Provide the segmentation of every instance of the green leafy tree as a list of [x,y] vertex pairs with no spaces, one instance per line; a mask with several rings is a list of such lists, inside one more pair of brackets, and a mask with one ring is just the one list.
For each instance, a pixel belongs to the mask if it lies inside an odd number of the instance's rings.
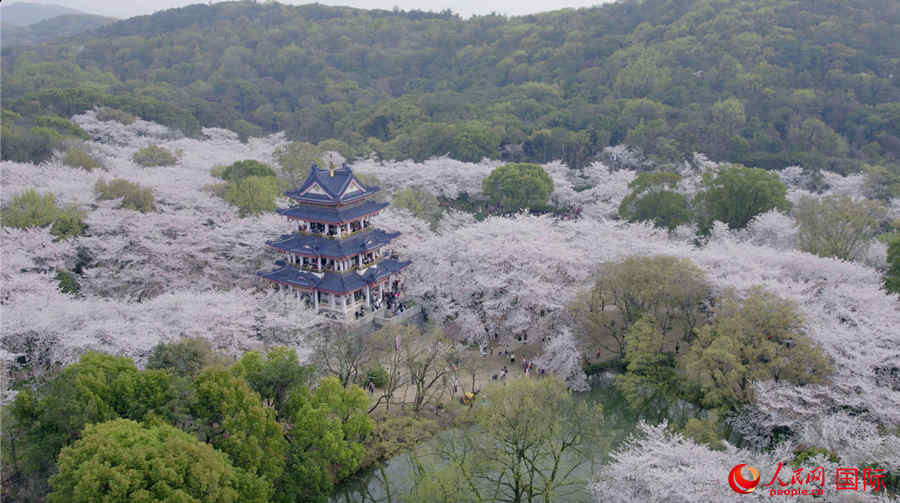
[[290,392],[296,387],[306,385],[312,372],[311,367],[300,365],[296,350],[285,347],[276,347],[269,350],[264,357],[260,352],[250,351],[244,354],[231,368],[234,373],[244,378],[253,390],[259,393],[265,404],[269,404],[281,413]]
[[155,211],[154,198],[152,189],[148,187],[143,187],[138,184],[122,179],[114,179],[109,182],[102,179],[96,182],[94,189],[98,200],[106,200],[121,199],[120,208],[132,209],[144,213]]
[[198,437],[229,456],[234,466],[264,478],[270,492],[274,481],[280,477],[284,469],[287,446],[281,425],[276,420],[275,411],[263,405],[259,395],[250,388],[245,380],[224,369],[211,368],[202,372],[194,379],[193,384],[196,400],[191,406],[191,412],[195,420],[195,426]]
[[739,99],[733,98],[719,101],[712,105],[710,109],[710,132],[709,139],[713,142],[712,147],[713,152],[723,155],[727,155],[730,148],[733,144],[731,140],[735,138],[746,123],[746,115],[744,105]]
[[275,500],[281,502],[326,502],[335,484],[356,471],[365,453],[362,441],[373,430],[373,422],[367,415],[368,398],[363,390],[354,385],[344,387],[337,378],[329,377],[320,380],[314,392],[305,387],[295,387],[285,406],[286,417],[291,426],[287,434],[289,445],[285,474],[279,482]]
[[815,344],[803,331],[803,320],[795,304],[756,286],[742,302],[732,298],[725,298],[714,323],[703,327],[688,351],[680,359],[679,364],[686,388],[705,406],[710,408],[735,409],[754,400],[753,382],[772,379],[799,385],[824,383],[832,372],[832,366],[821,347]]
[[163,370],[180,377],[192,377],[198,375],[201,370],[218,362],[218,358],[208,341],[198,338],[187,338],[172,342],[162,342],[154,346],[147,361],[147,368]]
[[868,200],[854,201],[851,197],[830,195],[821,198],[803,197],[794,208],[794,215],[799,225],[798,242],[800,249],[823,257],[831,257],[843,260],[857,260],[863,256],[872,240],[880,233],[882,223],[887,215],[887,209],[879,203]]
[[655,226],[673,230],[678,226],[690,222],[691,212],[687,199],[681,194],[674,192],[681,178],[679,174],[667,172],[651,172],[639,174],[629,185],[632,190],[622,201],[619,208],[619,215],[630,221],[652,221]]
[[[477,426],[440,440],[436,449],[438,462],[419,471],[409,501],[453,501],[462,495],[462,501],[485,502],[547,503],[576,495],[583,490],[584,480],[577,475],[579,469],[592,461],[587,448],[596,442],[603,416],[600,405],[592,406],[568,392],[565,383],[555,378],[535,379],[522,378],[509,381],[505,386],[494,385],[484,389],[474,403],[473,418]],[[452,483],[463,483],[462,490]]]
[[249,176],[238,181],[229,183],[225,190],[224,199],[238,208],[242,217],[261,214],[265,212],[274,211],[276,207],[275,200],[282,192],[282,185],[276,178],[270,177]]
[[38,493],[42,492],[60,450],[78,438],[85,424],[103,422],[121,417],[141,420],[151,413],[164,414],[165,405],[174,398],[167,375],[159,371],[138,371],[130,359],[89,351],[78,362],[69,366],[46,384],[34,390],[24,390],[18,393],[9,410],[9,420],[4,425],[4,436],[15,454],[5,464],[14,466],[29,482],[24,486],[30,486]]
[[415,185],[401,190],[394,194],[392,204],[396,207],[407,209],[416,217],[428,222],[432,230],[436,229],[442,215],[442,211],[439,200],[432,194],[419,185]]
[[325,152],[320,148],[310,143],[304,142],[292,142],[286,145],[283,145],[277,148],[273,155],[281,167],[285,177],[290,185],[296,185],[303,182],[311,171],[311,166],[314,164],[321,168],[327,167],[327,162],[324,158]]
[[168,166],[173,165],[177,162],[177,158],[173,153],[166,149],[157,145],[151,145],[137,151],[132,157],[132,160],[140,166],[147,167]]
[[53,490],[48,496],[47,503],[84,503],[101,501],[109,503],[147,501],[215,502],[220,503],[254,502],[263,503],[268,501],[263,481],[234,468],[226,455],[173,427],[163,424],[148,426],[126,419],[120,419],[94,425],[87,425],[81,439],[61,451],[58,464],[60,471],[49,480]]
[[615,78],[615,90],[620,96],[627,97],[641,98],[655,95],[662,92],[672,81],[671,69],[665,64],[663,55],[656,51],[648,50],[639,52],[640,55],[619,72]]
[[666,410],[666,406],[677,394],[674,364],[674,352],[665,346],[665,337],[653,315],[649,315],[640,319],[630,327],[625,337],[625,354],[626,372],[616,377],[616,383],[633,409],[643,411],[649,406],[653,406],[659,411]]
[[867,165],[862,168],[865,175],[865,180],[863,188],[865,194],[870,198],[889,202],[892,197],[900,197],[900,167],[894,166],[891,168],[885,166]]
[[0,214],[0,220],[3,226],[22,228],[42,227],[51,226],[51,233],[59,239],[64,239],[82,234],[87,226],[83,221],[85,213],[74,205],[63,208],[57,206],[55,197],[52,193],[40,194],[33,189],[27,189],[13,198]]
[[827,156],[845,156],[848,151],[847,141],[820,119],[811,117],[795,123],[788,132],[788,140],[798,149],[804,151],[815,151]]
[[664,255],[651,256],[631,256],[618,263],[607,263],[602,267],[591,290],[579,295],[570,306],[570,310],[583,338],[590,344],[598,346],[614,356],[624,357],[626,353],[626,334],[632,325],[643,317],[650,315],[664,334],[675,330],[676,339],[690,340],[696,327],[704,320],[704,304],[711,294],[711,287],[703,271],[688,260]]
[[697,195],[701,208],[701,226],[708,228],[716,220],[724,222],[732,229],[744,228],[756,215],[774,209],[785,211],[791,206],[786,197],[787,189],[776,173],[771,173],[759,168],[749,168],[738,165],[726,165],[721,168],[715,177],[707,176],[704,182],[705,190]]
[[526,208],[536,209],[546,207],[550,195],[554,187],[552,180],[543,168],[535,164],[519,163],[511,163],[495,168],[483,182],[483,192],[494,202],[510,210],[516,210]]
[[883,283],[885,290],[889,293],[900,294],[900,235],[896,235],[890,242],[888,248],[887,259],[888,267],[884,274]]
[[251,176],[262,177],[276,177],[275,171],[265,163],[253,160],[241,160],[214,172],[214,175],[227,181],[236,182]]

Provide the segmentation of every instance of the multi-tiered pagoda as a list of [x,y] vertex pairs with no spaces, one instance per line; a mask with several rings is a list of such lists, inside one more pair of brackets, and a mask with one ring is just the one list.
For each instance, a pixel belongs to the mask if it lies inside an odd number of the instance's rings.
[[300,188],[285,193],[297,205],[277,211],[288,219],[294,232],[265,244],[286,255],[286,259],[275,262],[280,268],[270,272],[262,272],[258,275],[275,283],[281,288],[293,289],[296,298],[306,297],[317,312],[333,313],[344,319],[352,319],[352,313],[369,312],[381,305],[386,295],[396,294],[399,287],[399,274],[411,262],[399,262],[387,247],[400,233],[389,233],[374,227],[374,217],[390,203],[376,202],[371,198],[380,188],[366,186],[357,179],[345,164],[340,168],[320,169],[313,165],[311,172]]

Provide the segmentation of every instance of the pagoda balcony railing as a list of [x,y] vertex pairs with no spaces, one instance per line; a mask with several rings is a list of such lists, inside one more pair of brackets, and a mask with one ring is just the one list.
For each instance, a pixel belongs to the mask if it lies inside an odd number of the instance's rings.
[[[333,267],[324,267],[320,270],[316,264],[308,265],[304,265],[299,263],[295,264],[288,264],[292,265],[298,269],[311,272],[344,272],[357,270],[361,269],[357,260],[352,260],[352,264],[344,271],[338,271]],[[365,269],[381,262],[386,256],[382,257],[378,257],[368,263],[364,262],[362,268]]]
[[375,224],[371,224],[358,230],[347,233],[343,233],[339,236],[336,234],[332,235],[326,234],[322,232],[312,232],[299,230],[295,231],[296,233],[309,236],[314,236],[323,237],[331,239],[345,239],[368,230],[375,228]]

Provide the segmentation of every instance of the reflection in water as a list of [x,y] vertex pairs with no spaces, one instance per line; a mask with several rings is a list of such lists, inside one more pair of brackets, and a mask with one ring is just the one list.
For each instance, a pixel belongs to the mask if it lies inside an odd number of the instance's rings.
[[[421,445],[412,451],[395,456],[378,467],[363,471],[340,485],[330,499],[330,503],[401,503],[405,494],[410,490],[417,460],[416,456],[424,455],[436,440],[432,440]],[[584,480],[585,487],[599,466],[607,461],[609,455],[633,430],[637,419],[629,409],[623,397],[610,381],[603,384],[598,384],[590,391],[578,395],[590,404],[601,403],[604,411],[604,431],[592,454],[593,462],[585,465],[577,476]],[[586,491],[574,491],[567,497],[561,497],[554,500],[564,503],[573,503],[583,501]]]

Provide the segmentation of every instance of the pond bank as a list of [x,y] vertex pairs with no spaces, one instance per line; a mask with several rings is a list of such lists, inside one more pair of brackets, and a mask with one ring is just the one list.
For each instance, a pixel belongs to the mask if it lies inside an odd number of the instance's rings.
[[[408,493],[412,481],[413,469],[416,456],[425,453],[432,444],[438,441],[438,435],[413,449],[396,455],[386,461],[355,475],[341,484],[336,488],[329,501],[333,503],[397,503],[403,501],[403,496]],[[598,465],[606,461],[610,453],[634,430],[637,420],[629,410],[623,397],[611,382],[606,380],[595,384],[591,391],[577,394],[582,399],[592,404],[599,403],[603,406],[604,420],[602,440],[597,444],[593,453],[595,463],[586,465],[584,471],[578,475],[587,485]],[[582,501],[581,496],[575,496],[557,500],[563,503],[574,503]]]

